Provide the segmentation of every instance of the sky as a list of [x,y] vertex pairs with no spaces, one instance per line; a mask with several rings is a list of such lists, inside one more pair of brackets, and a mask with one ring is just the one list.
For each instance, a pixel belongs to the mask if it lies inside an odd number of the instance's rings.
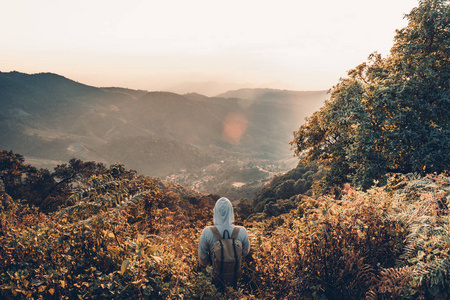
[[167,90],[185,82],[220,82],[252,87],[267,87],[298,90],[323,90],[331,88],[350,70],[366,60],[369,55],[376,51],[387,57],[392,46],[395,30],[407,26],[405,15],[418,5],[417,0],[270,0],[229,0],[225,1],[205,0],[38,0],[0,0],[2,7],[0,14],[0,72],[17,71],[27,73],[52,72],[92,86],[113,86],[149,90]]

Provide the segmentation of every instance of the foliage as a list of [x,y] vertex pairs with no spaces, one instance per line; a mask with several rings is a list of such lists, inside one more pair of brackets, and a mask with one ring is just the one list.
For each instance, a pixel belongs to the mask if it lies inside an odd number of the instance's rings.
[[190,195],[190,200],[180,204],[184,196],[177,195],[157,180],[139,176],[118,164],[112,166],[104,173],[91,176],[86,185],[76,189],[68,201],[73,204],[52,214],[44,214],[26,204],[15,201],[2,190],[1,197],[0,266],[0,297],[37,299],[41,298],[56,299],[108,299],[112,298],[129,299],[175,299],[200,297],[204,299],[218,298],[215,289],[206,273],[197,266],[196,248],[201,228],[205,226],[206,215],[210,218],[212,209],[211,200],[206,196]]
[[52,175],[59,180],[58,185],[65,184],[72,188],[78,185],[86,185],[91,176],[94,175],[103,173],[106,171],[106,167],[102,163],[88,162],[84,162],[78,159],[72,158],[68,164],[63,164],[56,166]]
[[278,216],[284,214],[297,207],[298,202],[300,199],[299,195],[313,195],[314,182],[318,181],[323,175],[323,170],[315,163],[311,163],[307,165],[300,162],[297,167],[282,175],[274,177],[271,182],[258,192],[252,201],[241,200],[237,206],[237,210],[243,218],[248,218],[258,220],[262,220],[272,216]]
[[[26,199],[28,203],[41,207],[44,211],[48,211],[56,208],[56,207],[62,199],[58,194],[52,192],[52,188],[56,183],[49,171],[45,169],[38,169],[30,165],[24,163],[25,159],[22,155],[13,153],[12,151],[5,151],[0,149],[0,178],[4,191],[14,199]],[[47,198],[44,203],[44,198]]]
[[[411,175],[392,179],[390,183],[393,195],[399,206],[398,210],[390,214],[389,219],[401,223],[408,233],[405,242],[405,248],[397,263],[397,270],[404,273],[404,270],[408,270],[407,275],[408,281],[403,280],[402,285],[394,284],[398,287],[404,286],[402,293],[395,291],[389,281],[380,281],[379,291],[390,296],[396,296],[401,295],[409,298],[430,299],[448,299],[450,295],[449,284],[450,262],[450,240],[448,208],[448,203],[450,199],[450,178],[442,175],[429,175],[423,178]],[[386,276],[393,277],[396,281],[396,276]]]
[[268,219],[262,222],[253,222],[250,231],[253,235],[252,244],[252,255],[246,265],[245,282],[250,293],[255,293],[262,298],[305,299],[449,299],[448,285],[450,243],[448,229],[448,201],[450,197],[450,178],[443,175],[429,175],[425,177],[397,175],[389,177],[389,184],[385,187],[374,187],[366,192],[356,191],[348,186],[341,191],[343,199],[337,200],[329,196],[317,199],[303,197],[297,209],[287,214]]
[[423,0],[418,7],[413,9],[407,16],[409,22],[407,27],[397,31],[394,44],[388,57],[383,58],[378,54],[372,54],[367,62],[348,72],[349,77],[341,80],[331,91],[331,97],[320,110],[314,113],[308,120],[294,135],[293,145],[298,155],[304,155],[303,160],[308,161],[318,160],[329,169],[324,181],[325,188],[351,181],[357,186],[368,188],[373,184],[373,180],[385,180],[387,172],[424,174],[434,172],[441,173],[450,169],[450,157],[447,152],[450,147],[449,89],[450,75],[450,33],[449,28],[450,8],[448,0]]
[[391,176],[387,187],[375,187],[365,192],[353,190],[349,185],[339,191],[339,199],[329,196],[318,198],[298,196],[294,208],[287,213],[261,221],[243,222],[250,233],[252,251],[244,262],[244,274],[236,290],[230,289],[220,294],[211,281],[209,270],[199,266],[197,255],[198,238],[203,228],[211,224],[213,206],[219,196],[201,194],[177,185],[138,175],[119,163],[105,170],[98,169],[84,184],[76,187],[66,201],[68,205],[53,213],[44,213],[25,200],[19,201],[9,196],[2,187],[0,193],[0,297],[15,299],[73,299],[111,299],[256,299],[381,299],[402,298],[409,299],[448,298],[449,261],[448,202],[450,198],[450,179],[443,175],[429,175],[425,177],[397,175]]
[[378,188],[367,193],[350,190],[343,200],[337,201],[329,197],[317,199],[304,197],[297,210],[285,215],[272,219],[252,228],[251,232],[257,236],[254,246],[253,260],[250,265],[254,278],[252,282],[265,298],[302,299],[361,299],[370,288],[377,283],[377,277],[381,269],[394,266],[396,257],[400,255],[405,234],[400,225],[385,218],[385,214],[392,209],[389,197]]
[[[322,190],[333,188],[333,193],[316,198],[312,189],[320,190],[321,170],[318,164],[300,165],[289,173],[275,178],[252,202],[242,201],[236,210],[247,220],[242,223],[250,233],[251,252],[244,262],[244,273],[236,289],[230,288],[221,294],[211,282],[210,269],[198,266],[197,245],[202,228],[212,223],[213,207],[218,195],[207,195],[155,179],[142,176],[118,163],[107,169],[101,164],[73,160],[56,168],[54,173],[25,164],[23,155],[0,151],[0,298],[15,299],[301,299],[449,299],[450,243],[448,202],[450,198],[448,143],[448,74],[448,1],[425,0],[408,15],[409,25],[398,33],[390,56],[385,59],[373,54],[370,63],[360,65],[333,89],[330,101],[297,132],[294,140],[298,153],[306,149],[305,160],[318,161],[328,168]],[[333,185],[351,180],[365,189],[377,177],[387,185],[373,186],[365,191],[353,189],[348,183],[338,188]],[[443,173],[424,174],[431,170]],[[402,173],[387,174],[388,170]],[[239,215],[236,223],[242,224]]]
[[55,211],[58,207],[66,205],[66,201],[72,188],[85,184],[92,175],[104,173],[106,169],[104,165],[100,163],[90,162],[84,162],[78,159],[71,159],[68,164],[57,165],[53,173],[46,169],[38,169],[26,163],[24,157],[20,154],[9,151],[0,150],[0,180],[2,181],[4,190],[14,199],[19,200],[19,199],[26,200],[28,203],[38,207],[44,212],[48,212]]

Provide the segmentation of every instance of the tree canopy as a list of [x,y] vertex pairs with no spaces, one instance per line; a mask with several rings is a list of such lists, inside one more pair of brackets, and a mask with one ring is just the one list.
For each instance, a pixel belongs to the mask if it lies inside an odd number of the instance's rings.
[[406,16],[409,25],[397,32],[389,55],[385,58],[376,53],[370,55],[368,60],[348,72],[348,78],[341,79],[330,91],[330,98],[321,109],[313,114],[294,134],[292,144],[296,154],[302,157],[305,162],[317,160],[329,168],[325,179],[327,187],[352,181],[358,187],[369,188],[375,180],[383,180],[387,173],[440,173],[450,170],[450,102],[449,93],[450,71],[450,31],[449,24],[450,12],[449,1],[437,0],[424,0]]

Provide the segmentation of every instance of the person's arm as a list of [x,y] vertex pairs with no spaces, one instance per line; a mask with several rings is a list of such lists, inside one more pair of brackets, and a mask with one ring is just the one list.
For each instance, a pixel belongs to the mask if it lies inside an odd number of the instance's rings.
[[198,253],[199,261],[202,266],[206,266],[210,263],[209,254],[209,246],[207,242],[207,234],[206,232],[207,228],[206,228],[204,229],[203,229],[199,242],[198,249]]
[[246,230],[243,226],[241,229],[242,233],[242,239],[241,239],[243,251],[243,257],[245,257],[250,251],[250,244],[247,231]]

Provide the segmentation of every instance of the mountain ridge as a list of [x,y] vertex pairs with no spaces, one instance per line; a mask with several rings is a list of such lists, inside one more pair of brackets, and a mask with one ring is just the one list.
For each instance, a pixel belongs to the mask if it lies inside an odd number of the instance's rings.
[[292,156],[288,142],[292,139],[291,133],[301,125],[302,120],[321,106],[326,95],[323,91],[302,93],[272,89],[258,89],[246,100],[242,95],[243,91],[250,95],[251,89],[231,91],[225,94],[230,97],[209,97],[194,93],[181,95],[173,92],[136,90],[117,87],[99,88],[85,85],[53,73],[26,74],[17,72],[0,73],[0,102],[7,103],[0,108],[0,149],[12,150],[34,158],[66,161],[73,157],[85,160],[94,160],[105,163],[120,161],[146,175],[162,177],[185,170],[194,177],[209,177],[201,172],[211,163],[220,166],[217,172],[226,167],[220,161],[225,161],[234,166],[236,172],[243,171],[242,166],[252,161],[256,164],[275,164]]

